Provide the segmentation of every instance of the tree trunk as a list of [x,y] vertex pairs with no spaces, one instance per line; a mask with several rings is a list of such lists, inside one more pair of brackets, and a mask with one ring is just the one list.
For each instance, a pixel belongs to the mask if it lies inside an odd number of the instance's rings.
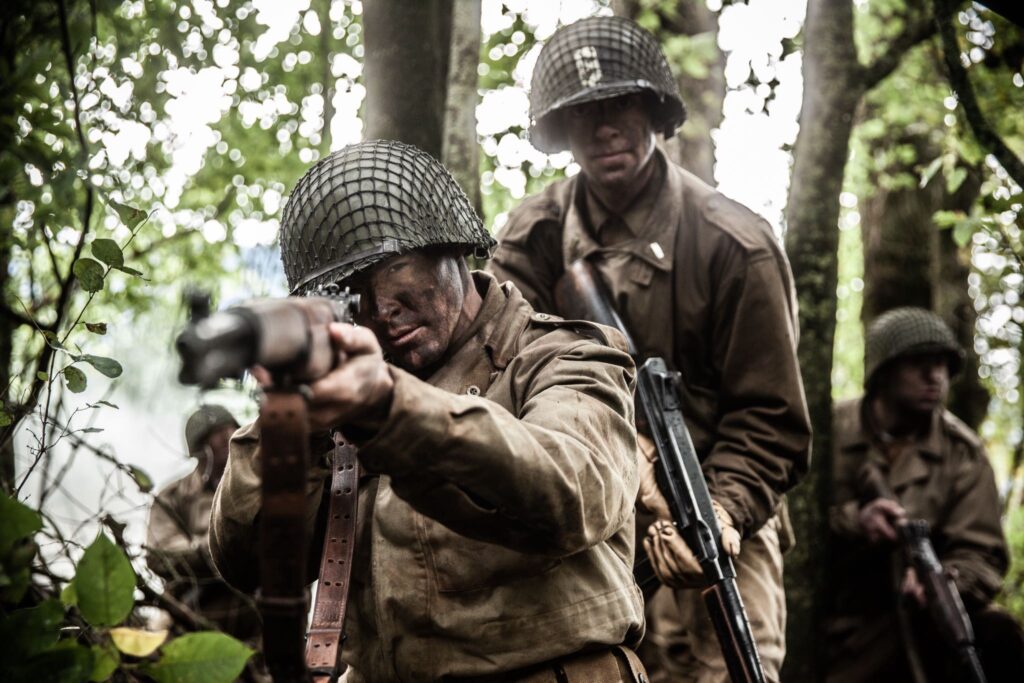
[[[968,289],[968,277],[970,273],[970,246],[960,247],[955,241],[951,230],[933,228],[933,267],[935,287],[933,292],[932,307],[951,327],[960,345],[965,350],[965,360],[960,374],[952,383],[947,408],[976,431],[987,415],[990,398],[989,392],[982,384],[978,373],[980,360],[974,348],[975,328],[977,314]],[[944,192],[941,208],[947,210],[961,210],[967,214],[980,193],[982,176],[981,169],[973,169],[957,191],[951,195]]]
[[364,120],[366,139],[394,139],[414,145],[438,159],[442,156],[452,10],[452,0],[421,0],[417,2],[406,2],[402,0],[375,0],[364,4],[363,14],[364,38],[364,80],[367,89]]
[[478,68],[480,61],[481,37],[481,0],[453,0],[451,30],[450,62],[448,71],[447,94],[442,161],[468,196],[478,214],[482,213],[480,186],[479,149],[476,132],[476,108],[479,101],[478,88]]
[[989,397],[978,376],[979,359],[973,349],[976,314],[968,294],[969,254],[955,243],[951,231],[938,229],[933,220],[934,213],[940,209],[969,211],[980,190],[981,174],[973,171],[952,195],[948,193],[943,177],[938,173],[923,189],[916,185],[886,190],[882,185],[882,175],[917,174],[916,167],[938,156],[939,150],[933,142],[920,134],[883,137],[873,145],[877,148],[891,148],[897,145],[911,145],[916,151],[914,162],[872,170],[868,185],[877,188],[871,196],[861,200],[861,224],[864,247],[865,284],[862,317],[865,330],[878,315],[894,307],[915,306],[935,311],[949,324],[966,354],[963,371],[954,384],[948,405],[952,412],[976,429],[985,416]]
[[319,0],[318,17],[321,25],[319,41],[322,81],[322,94],[324,98],[323,119],[320,148],[323,156],[327,155],[331,148],[331,123],[335,115],[335,110],[333,101],[336,93],[336,80],[332,70],[333,54],[330,49],[334,40],[333,35],[333,22],[330,17],[330,11],[333,0]]
[[[674,137],[665,141],[665,149],[670,158],[709,184],[714,184],[715,147],[710,133],[721,124],[723,117],[722,109],[726,88],[724,72],[725,56],[717,46],[718,28],[718,13],[709,9],[704,1],[678,0],[670,12],[658,11],[660,27],[655,33],[660,42],[673,36],[700,36],[713,42],[715,46],[713,59],[707,64],[707,76],[699,77],[684,73],[679,64],[673,64],[672,68],[688,113],[687,120]],[[640,3],[635,0],[613,0],[612,7],[617,15],[635,19],[641,10]]]
[[801,336],[799,355],[814,434],[812,466],[804,482],[789,496],[791,514],[798,542],[786,559],[786,585],[788,609],[787,654],[783,675],[786,681],[815,681],[823,678],[823,599],[827,592],[828,529],[827,514],[831,493],[831,370],[835,327],[839,201],[855,108],[863,91],[853,39],[853,14],[850,0],[810,0],[803,32],[805,37],[803,102],[786,214],[786,246],[791,261],[799,303]]

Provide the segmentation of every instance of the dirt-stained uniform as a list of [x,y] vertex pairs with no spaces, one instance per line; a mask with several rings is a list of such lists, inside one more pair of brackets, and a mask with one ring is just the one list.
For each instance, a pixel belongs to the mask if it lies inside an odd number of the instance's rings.
[[[864,398],[839,403],[834,410],[833,432],[834,456],[834,503],[829,517],[833,534],[830,582],[834,589],[828,625],[829,681],[848,683],[889,680],[913,680],[897,610],[900,565],[894,564],[892,544],[871,544],[864,538],[857,515],[863,502],[859,474],[865,463],[871,463],[880,471],[909,518],[929,521],[932,541],[942,566],[955,571],[955,582],[967,609],[975,616],[975,629],[984,628],[975,614],[989,603],[999,589],[1008,567],[1007,545],[1001,528],[999,500],[993,472],[978,435],[948,411],[940,408],[934,414],[929,432],[914,441],[895,448],[880,447],[863,420]],[[936,653],[932,647],[924,647],[921,654]]]
[[[789,266],[767,223],[657,153],[655,175],[624,215],[611,216],[588,191],[583,174],[552,185],[514,210],[499,235],[499,247],[489,268],[500,279],[514,282],[539,311],[554,311],[552,292],[566,265],[579,258],[589,258],[598,269],[643,356],[661,356],[682,375],[683,412],[703,467],[711,495],[724,506],[745,538],[737,563],[738,583],[768,677],[775,681],[784,655],[785,605],[782,584],[782,550],[793,542],[782,496],[806,470],[809,456],[810,428],[796,355],[797,336],[796,307]],[[654,637],[670,638],[674,661],[665,662],[673,676],[725,681],[728,677],[714,633],[697,590],[678,590],[675,597],[683,616],[682,626],[670,625],[674,635],[654,633]]]
[[[634,502],[638,488],[631,393],[635,371],[629,355],[604,343],[611,332],[590,324],[566,323],[532,309],[513,285],[501,286],[486,273],[473,274],[484,303],[473,325],[449,347],[444,364],[425,382],[391,365],[395,393],[385,425],[358,450],[365,473],[360,482],[357,539],[343,656],[347,681],[426,681],[507,672],[590,648],[637,644],[643,632],[643,603],[631,573],[634,544]],[[232,441],[229,465],[213,508],[211,547],[217,566],[231,582],[251,590],[255,583],[260,444],[255,425],[240,430]],[[306,503],[311,526],[327,509],[320,503],[328,471],[320,467],[311,473]]]
[[166,590],[201,615],[236,637],[247,641],[259,635],[259,618],[252,600],[228,586],[218,574],[211,560],[207,541],[214,490],[204,485],[201,473],[198,469],[164,489],[157,497],[150,513],[147,540],[148,551],[147,566],[164,579]]

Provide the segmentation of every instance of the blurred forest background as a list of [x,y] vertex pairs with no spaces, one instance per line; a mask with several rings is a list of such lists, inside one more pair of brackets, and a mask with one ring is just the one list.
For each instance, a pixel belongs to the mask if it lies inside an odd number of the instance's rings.
[[[189,471],[182,438],[183,420],[201,401],[225,403],[244,422],[256,415],[250,388],[235,385],[204,396],[177,384],[173,337],[185,322],[184,292],[193,286],[211,291],[217,306],[286,293],[275,240],[279,217],[291,186],[316,159],[362,138],[391,137],[415,143],[446,162],[495,232],[518,200],[576,169],[568,154],[548,156],[529,146],[526,90],[539,45],[560,25],[597,13],[629,15],[659,36],[676,72],[691,117],[667,149],[681,164],[770,219],[790,255],[801,305],[801,360],[816,433],[813,473],[791,498],[799,539],[823,537],[830,401],[860,393],[864,324],[889,307],[908,304],[934,308],[952,325],[970,357],[954,390],[950,408],[984,437],[1001,487],[1015,560],[1000,601],[1024,618],[1024,363],[1024,240],[1021,230],[1024,136],[1024,29],[981,4],[900,0],[613,0],[420,0],[251,0],[8,0],[0,10],[0,481],[3,487],[0,532],[0,603],[50,606],[38,629],[72,624],[78,637],[27,650],[91,675],[175,679],[161,660],[195,661],[205,644],[192,641],[160,659],[110,645],[109,626],[138,625],[161,603],[160,584],[143,563],[146,513],[154,491]],[[787,680],[813,680],[823,545],[803,542],[786,558],[791,620]],[[98,561],[102,577],[121,576],[129,596],[102,595],[102,610],[86,606],[84,575]],[[0,638],[0,651],[25,645]]]

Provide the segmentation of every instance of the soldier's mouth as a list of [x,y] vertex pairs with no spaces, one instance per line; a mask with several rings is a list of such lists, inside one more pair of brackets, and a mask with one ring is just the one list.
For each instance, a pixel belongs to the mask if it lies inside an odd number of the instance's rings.
[[398,348],[409,345],[411,343],[415,342],[420,333],[426,330],[423,326],[415,326],[389,335],[387,344],[393,348]]

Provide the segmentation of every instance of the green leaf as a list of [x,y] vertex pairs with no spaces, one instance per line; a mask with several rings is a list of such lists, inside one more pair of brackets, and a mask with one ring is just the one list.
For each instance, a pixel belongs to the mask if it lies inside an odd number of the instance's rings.
[[8,661],[12,658],[27,658],[51,648],[58,642],[60,625],[64,617],[64,610],[59,601],[50,599],[35,607],[13,611],[0,618],[0,661]]
[[252,650],[237,640],[223,633],[208,631],[187,634],[172,641],[162,648],[162,656],[157,662],[143,667],[143,671],[160,683],[191,683],[198,680],[207,683],[227,683],[235,680],[244,667],[245,663],[253,654]]
[[951,194],[955,193],[967,177],[968,173],[966,169],[962,167],[957,167],[946,177],[947,188],[947,192]]
[[136,269],[130,267],[122,266],[114,266],[115,269],[124,273],[135,276],[142,277],[143,273]]
[[0,558],[6,557],[11,551],[17,542],[31,536],[43,528],[42,519],[38,513],[22,503],[5,495],[0,495],[0,522]]
[[930,163],[926,169],[922,172],[919,184],[920,189],[926,187],[930,181],[942,166],[943,160],[943,156],[939,156]]
[[73,366],[67,366],[62,371],[65,377],[67,383],[68,389],[74,393],[81,393],[87,387],[87,380],[85,374],[79,369]]
[[76,431],[83,433],[99,433],[104,431],[104,429],[95,427],[86,427]]
[[135,228],[147,218],[147,214],[138,208],[122,204],[113,200],[107,200],[108,205],[115,210],[124,225],[134,232]]
[[0,664],[0,680],[8,681],[29,682],[44,681],[48,683],[83,683],[88,680],[93,670],[93,652],[88,648],[79,645],[74,641],[69,640],[58,643],[53,647],[30,657],[20,657],[7,664]]
[[0,410],[0,427],[5,427],[9,425],[13,422],[13,417],[8,413],[6,411]]
[[61,602],[66,606],[69,607],[77,605],[78,601],[77,591],[76,590],[74,581],[72,580],[61,590],[60,597]]
[[974,233],[974,228],[970,220],[964,220],[954,225],[953,230],[953,237],[958,246],[965,247],[971,240]]
[[92,244],[92,253],[98,260],[112,267],[119,267],[124,265],[124,257],[120,247],[114,239],[104,238],[96,238]]
[[100,263],[92,259],[82,257],[74,264],[73,271],[81,283],[83,289],[88,292],[96,292],[102,290],[103,286],[104,269]]
[[97,400],[94,405],[101,405],[109,407],[115,409],[120,409],[117,405],[105,400]]
[[102,335],[106,334],[107,330],[107,323],[85,323],[87,330],[95,334]]
[[142,469],[133,465],[129,467],[131,474],[140,490],[145,493],[150,492],[154,487],[151,477]]
[[84,618],[93,626],[111,626],[121,623],[131,611],[134,603],[135,574],[127,557],[122,549],[114,544],[103,532],[86,550],[79,563],[75,579],[79,610]]
[[97,683],[108,680],[120,664],[120,655],[116,649],[108,645],[95,645],[91,647],[93,658],[93,668],[88,680]]
[[146,657],[153,653],[167,638],[168,630],[150,631],[125,627],[111,629],[110,634],[112,640],[117,649],[126,654],[137,657]]
[[36,374],[38,380],[44,382],[49,380],[49,374],[44,371],[38,371]]
[[67,350],[59,340],[56,334],[51,331],[47,330],[43,332],[43,335],[49,345],[58,349]]
[[88,363],[101,373],[110,378],[117,378],[122,374],[123,368],[119,362],[113,359],[89,354],[83,354],[80,358],[80,360]]

